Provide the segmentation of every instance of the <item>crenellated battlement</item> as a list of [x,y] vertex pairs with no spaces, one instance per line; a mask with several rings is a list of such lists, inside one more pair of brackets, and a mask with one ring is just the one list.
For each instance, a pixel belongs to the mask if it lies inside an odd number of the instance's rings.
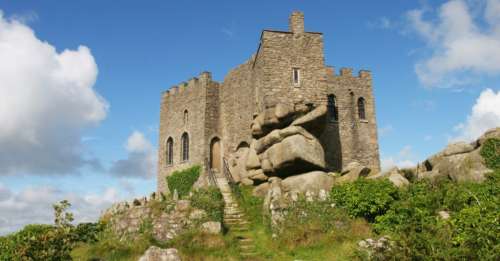
[[184,93],[190,93],[195,92],[199,89],[208,87],[211,82],[212,84],[212,77],[210,72],[206,71],[200,73],[197,77],[193,77],[186,81],[180,83],[180,84],[172,86],[167,90],[162,93],[163,97],[172,97],[180,95]]
[[330,66],[326,66],[326,69],[327,77],[336,78],[341,77],[345,78],[362,79],[370,79],[371,81],[371,71],[362,69],[363,70],[359,70],[357,76],[353,76],[353,68],[343,67],[340,69],[339,74],[336,73],[335,68],[336,67]]

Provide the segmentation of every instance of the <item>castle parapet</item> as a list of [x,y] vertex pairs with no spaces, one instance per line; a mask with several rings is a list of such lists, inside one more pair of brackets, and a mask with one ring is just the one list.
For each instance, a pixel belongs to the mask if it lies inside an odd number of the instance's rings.
[[371,79],[371,71],[367,70],[360,70],[358,73],[359,78],[362,78]]
[[340,69],[340,76],[352,76],[353,69],[352,68],[348,68],[344,67]]

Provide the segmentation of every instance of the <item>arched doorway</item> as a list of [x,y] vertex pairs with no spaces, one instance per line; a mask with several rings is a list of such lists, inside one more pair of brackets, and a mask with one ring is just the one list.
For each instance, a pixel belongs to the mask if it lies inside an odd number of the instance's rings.
[[210,168],[216,170],[220,172],[222,170],[221,157],[221,143],[219,138],[216,137],[212,139],[210,149]]

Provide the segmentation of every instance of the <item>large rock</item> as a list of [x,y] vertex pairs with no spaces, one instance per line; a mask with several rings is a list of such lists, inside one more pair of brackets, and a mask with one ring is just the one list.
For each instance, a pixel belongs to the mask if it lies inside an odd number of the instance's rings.
[[[255,139],[251,144],[249,149],[248,149],[246,157],[246,161],[245,166],[247,171],[248,170],[257,169],[261,167],[261,165],[260,160],[255,150],[255,141],[256,143]],[[245,176],[241,177],[244,178],[244,177]]]
[[494,128],[487,131],[475,142],[476,146],[481,146],[487,139],[494,138],[500,139],[500,127],[496,127],[498,128]]
[[282,180],[281,183],[284,192],[299,193],[305,193],[308,191],[313,192],[317,194],[321,190],[330,191],[332,187],[334,182],[334,178],[326,173],[321,171],[313,171],[304,174],[288,177]]
[[485,175],[492,171],[484,165],[484,161],[482,157],[479,153],[479,150],[476,150],[470,153],[453,155],[448,157],[444,157],[435,168],[439,171],[440,175],[446,176],[453,180],[458,182],[467,181],[481,182],[486,179]]
[[468,143],[464,142],[456,142],[458,143],[453,143],[448,145],[442,152],[443,157],[444,156],[448,156],[466,153],[473,151],[475,149],[474,146]]
[[326,116],[327,110],[327,109],[326,105],[322,105],[317,107],[305,115],[301,117],[298,118],[291,123],[292,126],[301,126],[306,127],[311,126],[311,124],[321,119]]
[[173,248],[165,249],[160,248],[156,246],[151,246],[144,254],[144,255],[140,257],[139,261],[181,261],[181,259],[178,253],[177,249]]
[[208,234],[220,234],[222,230],[222,226],[220,222],[213,221],[209,221],[204,223],[201,225],[201,231]]
[[492,171],[485,166],[484,160],[480,154],[481,147],[485,140],[491,138],[500,138],[500,128],[496,128],[488,131],[475,141],[470,144],[464,142],[460,142],[448,145],[444,150],[428,158],[416,168],[417,175],[419,179],[428,179],[435,180],[441,178],[447,178],[459,182],[466,181],[481,182],[486,179],[486,174]]
[[252,194],[253,196],[262,197],[262,198],[266,196],[270,187],[270,185],[267,181],[266,183],[263,183],[257,186],[253,189],[253,193]]
[[409,181],[402,175],[400,171],[397,167],[393,167],[393,168],[383,172],[368,176],[367,179],[379,179],[386,178],[397,187],[403,187],[409,185]]
[[361,177],[365,177],[368,176],[371,171],[371,169],[365,166],[364,166],[357,162],[352,162],[347,165],[345,169],[341,172],[342,176],[335,179],[335,182],[340,184],[348,182],[352,182],[356,180]]
[[282,140],[282,142],[275,144],[266,151],[269,160],[273,168],[278,176],[288,176],[315,170],[323,170],[325,167],[324,152],[321,145],[317,139],[308,139],[301,135],[292,135]]
[[390,175],[389,175],[388,179],[397,187],[403,187],[409,185],[409,181],[399,173],[398,174],[397,172]]

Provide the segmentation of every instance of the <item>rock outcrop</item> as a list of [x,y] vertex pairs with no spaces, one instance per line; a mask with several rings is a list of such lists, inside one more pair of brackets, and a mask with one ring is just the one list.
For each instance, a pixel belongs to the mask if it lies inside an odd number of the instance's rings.
[[230,167],[235,180],[245,184],[260,184],[267,181],[271,177],[277,177],[284,178],[309,172],[324,170],[326,165],[324,150],[317,136],[327,111],[326,106],[319,106],[315,108],[302,104],[289,105],[279,104],[272,108],[269,108],[255,117],[251,125],[253,138],[248,148],[241,148],[230,157]]
[[[140,234],[141,231],[150,227],[152,235],[156,240],[164,242],[171,240],[190,227],[200,224],[208,219],[205,210],[197,209],[192,207],[189,200],[167,201],[168,200],[152,199],[149,200],[143,199],[141,200],[134,200],[135,203],[123,202],[114,205],[103,213],[101,219],[106,220],[112,232],[122,239],[133,239]],[[210,232],[215,231],[215,226],[210,225]]]
[[493,171],[486,167],[484,160],[480,154],[480,151],[485,140],[492,138],[496,138],[500,139],[500,128],[496,128],[488,131],[472,143],[459,142],[448,145],[444,150],[430,157],[420,164],[413,170],[416,174],[418,179],[425,179],[423,178],[434,180],[440,178],[448,178],[457,182],[468,181],[481,182],[485,180],[485,174]]
[[156,246],[152,246],[148,248],[148,249],[144,254],[144,255],[140,257],[139,261],[181,261],[181,259],[178,253],[177,249],[173,248],[165,249],[160,248]]

